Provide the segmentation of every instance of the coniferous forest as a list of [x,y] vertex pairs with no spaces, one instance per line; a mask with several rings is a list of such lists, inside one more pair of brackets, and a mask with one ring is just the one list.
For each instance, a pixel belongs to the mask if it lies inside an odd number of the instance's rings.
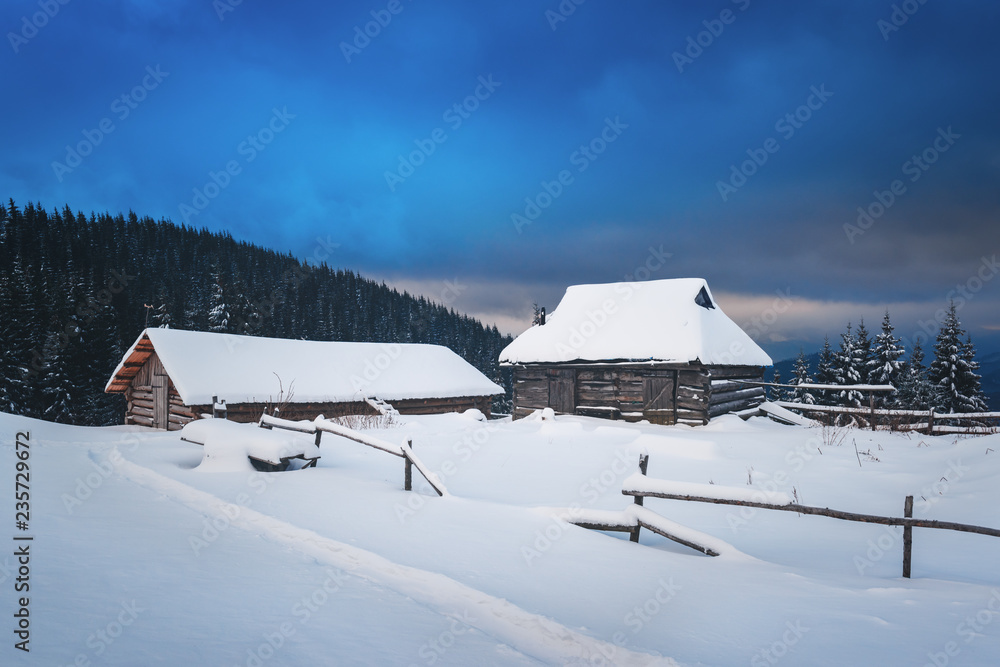
[[123,422],[123,398],[102,391],[122,355],[147,325],[261,336],[323,340],[432,343],[446,345],[508,391],[506,396],[495,400],[494,411],[510,412],[510,372],[498,368],[498,355],[512,338],[442,305],[398,291],[350,271],[301,262],[294,257],[235,240],[229,235],[128,214],[74,214],[70,208],[48,212],[39,203],[20,207],[12,200],[0,207],[0,407],[0,411],[69,424],[108,425]]

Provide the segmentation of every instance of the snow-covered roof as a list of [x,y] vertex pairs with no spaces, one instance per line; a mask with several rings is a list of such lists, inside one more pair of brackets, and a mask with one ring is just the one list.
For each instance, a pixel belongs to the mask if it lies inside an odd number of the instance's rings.
[[547,316],[545,324],[534,326],[517,337],[500,355],[500,362],[508,364],[570,362],[575,361],[605,362],[646,361],[669,363],[700,362],[707,365],[772,366],[771,358],[735,323],[716,304],[705,280],[696,278],[569,286],[555,311]]
[[282,386],[286,394],[292,386],[294,403],[347,402],[374,396],[389,401],[395,400],[487,396],[504,393],[501,388],[451,350],[440,345],[307,341],[155,328],[145,330],[124,356],[105,388],[108,393],[122,392],[154,351],[186,405],[207,405],[215,395],[231,404],[277,400]]

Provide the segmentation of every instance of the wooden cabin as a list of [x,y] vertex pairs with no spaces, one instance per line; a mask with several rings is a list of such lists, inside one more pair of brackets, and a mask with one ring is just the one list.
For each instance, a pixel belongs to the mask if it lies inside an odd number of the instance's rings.
[[513,405],[515,420],[547,406],[558,413],[667,424],[701,425],[722,414],[754,407],[764,401],[764,388],[736,382],[740,380],[762,380],[765,367],[772,365],[770,357],[718,307],[704,279],[675,279],[654,281],[570,286],[555,310],[517,338],[500,355],[501,364],[513,368]]
[[224,410],[228,419],[239,422],[256,422],[264,411],[289,419],[312,419],[317,416],[374,415],[394,410],[402,414],[427,414],[478,409],[489,417],[492,397],[505,391],[452,351],[439,345],[305,341],[166,329],[146,329],[120,361],[104,391],[124,394],[127,400],[125,423],[170,430],[180,429],[186,423]]

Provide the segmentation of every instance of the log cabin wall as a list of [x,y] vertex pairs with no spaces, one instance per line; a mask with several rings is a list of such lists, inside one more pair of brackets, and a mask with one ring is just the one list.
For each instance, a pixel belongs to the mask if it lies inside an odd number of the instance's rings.
[[[706,367],[699,364],[674,365],[580,364],[533,364],[513,366],[514,386],[514,419],[521,418],[536,410],[550,407],[557,412],[631,421],[647,420],[659,424],[707,424],[710,418],[726,412],[752,407],[762,401],[763,391],[730,382],[735,379],[760,379],[763,375],[763,367]],[[565,409],[567,401],[563,393],[568,382],[572,385],[572,409]]]
[[125,423],[169,430],[178,430],[197,417],[191,408],[185,405],[166,373],[157,355],[153,353],[142,366],[130,383],[126,391],[126,406]]
[[709,418],[713,418],[727,413],[745,410],[756,407],[766,400],[764,387],[745,384],[734,380],[748,380],[759,381],[763,379],[764,369],[760,367],[712,367],[710,371],[712,379],[710,390],[709,407]]
[[[489,419],[492,397],[456,397],[439,399],[410,399],[388,402],[401,414],[419,415],[452,412],[460,412],[470,409],[480,409]],[[279,413],[281,418],[293,420],[312,420],[321,415],[328,418],[333,418],[351,415],[378,415],[377,411],[365,401],[353,402],[291,403],[282,408]],[[253,423],[258,421],[266,409],[270,415],[274,406],[264,403],[227,403],[226,419],[241,423]],[[212,414],[212,404],[206,405],[184,406],[185,414],[190,415],[192,419]]]

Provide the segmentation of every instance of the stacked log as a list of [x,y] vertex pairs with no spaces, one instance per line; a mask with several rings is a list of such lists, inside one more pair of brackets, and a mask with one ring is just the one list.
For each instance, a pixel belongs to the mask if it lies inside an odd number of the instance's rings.
[[708,412],[710,419],[730,412],[735,412],[752,408],[765,401],[765,391],[763,387],[757,387],[739,382],[725,381],[716,381],[711,385],[710,399]]

